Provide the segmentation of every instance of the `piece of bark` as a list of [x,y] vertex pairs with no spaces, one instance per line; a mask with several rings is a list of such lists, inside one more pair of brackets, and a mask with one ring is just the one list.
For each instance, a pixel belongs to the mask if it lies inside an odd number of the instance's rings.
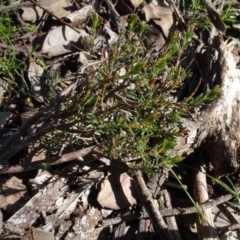
[[[193,188],[194,198],[197,203],[203,203],[208,201],[209,200],[207,188],[206,173],[206,171],[199,160],[200,159],[194,159],[193,163],[193,167],[197,170],[193,172]],[[197,226],[198,232],[197,230],[198,238],[199,240],[203,239],[210,240],[216,240],[216,233],[214,229],[213,217],[210,208],[202,210],[202,214],[201,216],[198,212],[196,217],[197,219]]]
[[25,233],[25,229],[30,227],[32,223],[34,223],[39,217],[39,212],[48,210],[49,206],[54,205],[57,199],[64,195],[67,190],[69,190],[69,186],[66,186],[66,180],[60,179],[62,178],[55,179],[53,178],[45,188],[44,188],[35,195],[20,209],[4,223],[4,228],[12,232],[17,234],[22,235]]

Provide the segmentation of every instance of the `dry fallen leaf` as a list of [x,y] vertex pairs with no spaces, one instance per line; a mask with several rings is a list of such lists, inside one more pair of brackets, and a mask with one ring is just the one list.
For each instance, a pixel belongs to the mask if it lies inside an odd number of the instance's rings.
[[10,214],[13,214],[18,209],[25,203],[25,198],[27,191],[26,192],[26,187],[23,183],[22,185],[22,180],[19,179],[15,177],[11,177],[11,178],[1,185],[0,202],[0,208],[4,209],[5,210]]
[[92,15],[95,11],[92,5],[87,5],[85,6],[79,10],[77,11],[75,11],[66,17],[66,19],[72,23],[79,24],[86,20],[86,19]]
[[105,208],[116,210],[127,208],[137,203],[137,193],[135,188],[134,187],[132,178],[130,178],[128,174],[124,172],[124,173],[117,169],[114,169],[102,182],[100,186],[100,190],[98,194],[97,200],[100,205]]
[[174,23],[173,14],[173,10],[169,7],[162,6],[158,5],[150,4],[145,4],[143,8],[143,11],[145,15],[145,18],[147,22],[152,21],[161,28],[166,38],[168,37],[170,32],[173,27]]
[[[73,5],[70,1],[64,0],[41,0],[37,2],[42,6],[51,12],[56,16],[60,18],[64,17],[70,14],[72,9],[74,9]],[[36,6],[35,8],[29,7],[24,7],[22,8],[23,12],[22,16],[23,20],[30,22],[35,22],[41,18],[43,14],[44,11],[40,8]]]
[[79,30],[80,33],[78,33],[72,29],[67,26],[60,26],[56,28],[48,32],[48,33],[44,40],[41,52],[45,54],[47,54],[51,56],[56,56],[61,55],[65,53],[71,52],[74,46],[78,45],[78,41],[80,37],[83,38],[87,38],[90,36],[83,30]]
[[144,2],[143,0],[130,0],[130,1],[135,8],[136,8]]
[[21,16],[23,20],[27,21],[25,22],[30,22],[34,23],[41,18],[43,14],[43,10],[41,8],[37,7],[33,8],[28,7],[25,7],[21,8],[23,12]]
[[55,239],[53,233],[41,230],[42,229],[38,229],[36,228],[32,227],[27,230],[22,238],[22,240],[53,240]]

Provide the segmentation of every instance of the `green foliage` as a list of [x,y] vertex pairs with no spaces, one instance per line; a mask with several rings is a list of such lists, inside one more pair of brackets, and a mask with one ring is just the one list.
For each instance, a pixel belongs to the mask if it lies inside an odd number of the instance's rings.
[[223,9],[223,11],[221,15],[222,19],[224,22],[227,28],[230,28],[232,24],[238,24],[239,20],[238,21],[239,15],[239,13],[235,11],[231,11],[232,6],[233,2],[233,0],[230,0],[229,5],[225,8],[227,9]]
[[28,28],[29,30],[30,31],[34,31],[36,28],[36,24],[34,23],[26,23],[27,30]]
[[[170,157],[167,152],[175,146],[175,138],[185,133],[181,126],[179,119],[183,111],[187,112],[196,107],[200,107],[213,98],[217,93],[216,89],[199,97],[195,100],[189,99],[182,103],[177,103],[173,95],[188,75],[188,72],[178,64],[178,60],[181,54],[188,45],[192,34],[190,31],[180,41],[178,32],[173,34],[168,45],[160,54],[154,56],[154,47],[145,48],[143,41],[145,35],[146,27],[138,19],[136,15],[131,15],[128,24],[128,28],[122,31],[117,41],[111,45],[108,51],[108,59],[103,59],[98,69],[92,77],[86,77],[79,93],[65,99],[61,106],[61,110],[68,111],[68,108],[78,113],[68,119],[69,122],[77,122],[74,127],[77,132],[81,133],[81,138],[77,144],[91,144],[94,142],[98,144],[98,148],[109,158],[113,160],[126,158],[141,159],[141,163],[131,166],[140,168],[149,173],[155,168],[162,166],[171,166],[178,163],[181,159],[180,157]],[[97,16],[93,16],[92,25],[96,28],[91,31],[96,33],[100,22]],[[59,132],[55,131],[53,135],[54,140],[48,139],[47,142],[57,142],[53,145],[57,145]],[[63,137],[66,141],[67,136]]]
[[8,87],[7,95],[6,99],[4,103],[4,107],[8,107],[12,102],[13,96],[19,96],[19,93],[29,97],[31,96],[28,83],[26,81],[23,73],[24,65],[30,56],[34,56],[34,50],[30,52],[29,56],[24,57],[23,55],[15,51],[14,44],[15,39],[21,35],[22,29],[16,23],[13,19],[10,12],[0,14],[0,42],[7,46],[4,48],[0,48],[0,77],[7,83]]
[[211,25],[209,20],[207,14],[206,8],[202,5],[201,0],[188,0],[181,2],[182,6],[181,7],[187,21],[189,27],[196,29],[204,29],[208,31],[211,29]]
[[[107,55],[102,55],[101,63],[93,74],[83,74],[73,91],[56,101],[55,87],[57,83],[54,78],[50,83],[47,103],[55,111],[54,120],[60,122],[60,126],[44,136],[40,141],[47,150],[47,158],[58,152],[60,146],[65,143],[84,146],[96,143],[104,155],[111,159],[141,159],[137,166],[133,165],[150,174],[153,169],[163,166],[168,167],[176,164],[182,159],[178,156],[172,157],[167,153],[175,146],[176,138],[186,132],[180,125],[180,117],[183,113],[187,113],[196,107],[200,107],[215,97],[218,92],[216,88],[205,94],[193,99],[189,98],[181,102],[176,102],[175,94],[185,79],[189,76],[189,72],[182,68],[179,63],[182,54],[190,42],[192,35],[192,30],[187,31],[184,37],[180,37],[180,33],[176,32],[171,36],[169,42],[160,54],[156,52],[153,45],[146,47],[143,43],[147,27],[141,22],[135,14],[129,16],[128,27],[120,32],[117,40],[108,47]],[[88,57],[93,59],[98,54],[94,48],[94,39],[97,35],[101,25],[101,21],[98,15],[94,14],[89,24],[91,25],[90,53]],[[15,73],[17,60],[13,58],[14,61],[3,74],[13,81],[15,76],[10,74]],[[0,70],[5,69],[0,61]]]
[[10,44],[12,36],[18,33],[17,28],[14,24],[14,23],[9,13],[4,13],[0,15],[0,35],[1,41],[2,41],[7,44]]

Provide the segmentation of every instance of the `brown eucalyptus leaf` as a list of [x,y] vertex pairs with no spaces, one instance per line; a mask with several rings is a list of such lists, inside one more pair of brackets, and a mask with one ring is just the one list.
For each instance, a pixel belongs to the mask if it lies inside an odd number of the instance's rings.
[[33,23],[37,21],[41,18],[43,14],[43,10],[41,8],[37,7],[34,8],[30,7],[25,7],[21,8],[23,12],[21,16],[23,20],[27,22],[31,22]]
[[11,178],[1,185],[0,202],[0,208],[2,208],[10,214],[12,214],[16,212],[16,210],[20,208],[25,202],[25,198],[27,191],[26,192],[26,187],[22,182],[22,180],[21,180],[16,177],[11,177]]
[[36,228],[32,227],[27,230],[22,238],[22,240],[53,240],[55,239],[53,233],[41,230],[42,229],[38,229]]
[[100,190],[98,194],[97,200],[100,205],[105,208],[116,210],[127,208],[137,203],[137,193],[135,188],[133,184],[133,181],[128,174],[124,172],[124,173],[117,169],[115,169],[104,179],[100,185]]
[[78,33],[72,29],[67,26],[60,26],[56,28],[48,32],[48,33],[44,40],[41,52],[45,54],[47,54],[51,56],[58,56],[72,51],[79,44],[78,42],[81,36],[81,39],[87,39],[89,35],[83,30],[79,30],[80,33]]
[[147,22],[152,21],[161,28],[166,38],[168,37],[170,32],[174,25],[173,12],[173,10],[169,7],[162,6],[158,5],[150,4],[145,4],[143,8],[143,11],[145,15],[145,18]]
[[[51,12],[56,16],[60,18],[64,17],[70,14],[73,9],[73,5],[70,1],[64,0],[41,0],[37,2],[44,8],[45,8]],[[23,20],[31,22],[35,22],[41,18],[43,14],[43,9],[42,9],[37,6],[33,8],[31,7],[26,7],[22,8],[23,12],[22,16]]]
[[59,0],[55,1],[49,5],[45,5],[49,11],[53,13],[56,16],[60,18],[67,16],[74,9],[73,2],[65,0]]
[[130,0],[131,4],[136,8],[143,3],[143,0]]
[[153,43],[156,50],[157,51],[158,51],[164,46],[165,42],[166,42],[164,37],[162,33],[157,29],[154,26],[148,25],[147,26],[146,38],[144,40],[144,44],[147,46]]

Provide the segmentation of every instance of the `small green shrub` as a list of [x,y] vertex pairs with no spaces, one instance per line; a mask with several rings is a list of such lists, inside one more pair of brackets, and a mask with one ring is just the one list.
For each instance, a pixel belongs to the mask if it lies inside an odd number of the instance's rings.
[[[93,75],[88,74],[82,79],[74,94],[64,99],[61,105],[61,111],[68,111],[69,108],[76,113],[68,118],[67,122],[74,123],[75,132],[79,133],[79,144],[88,144],[97,143],[99,149],[110,159],[141,159],[137,166],[148,172],[158,167],[172,165],[180,161],[180,157],[171,157],[167,155],[168,151],[174,147],[176,137],[184,134],[185,130],[181,126],[179,117],[193,108],[201,106],[215,97],[218,92],[217,88],[195,99],[187,99],[182,102],[177,102],[174,95],[185,79],[189,76],[189,72],[182,68],[178,61],[181,54],[188,45],[192,35],[190,30],[181,40],[178,32],[173,34],[168,45],[163,50],[160,54],[155,52],[153,44],[148,48],[144,46],[143,41],[146,29],[144,24],[140,23],[136,15],[131,15],[128,24],[128,28],[120,33],[118,40],[109,47],[108,54],[108,58],[103,58],[101,63]],[[99,26],[98,20],[95,15],[95,27]],[[59,131],[55,131],[52,137],[59,135]],[[66,134],[64,139],[67,140]]]

